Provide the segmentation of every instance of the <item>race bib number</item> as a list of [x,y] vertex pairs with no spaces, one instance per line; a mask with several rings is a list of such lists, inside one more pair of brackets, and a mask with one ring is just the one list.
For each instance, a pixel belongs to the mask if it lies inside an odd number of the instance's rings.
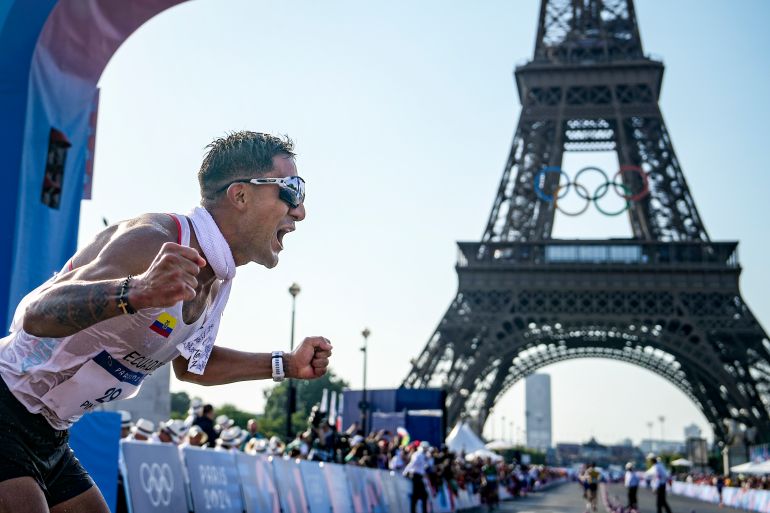
[[98,405],[120,399],[132,398],[137,393],[140,385],[146,374],[131,370],[119,362],[106,351],[103,351],[85,363],[72,377],[48,391],[41,399],[59,418],[63,420],[86,413]]

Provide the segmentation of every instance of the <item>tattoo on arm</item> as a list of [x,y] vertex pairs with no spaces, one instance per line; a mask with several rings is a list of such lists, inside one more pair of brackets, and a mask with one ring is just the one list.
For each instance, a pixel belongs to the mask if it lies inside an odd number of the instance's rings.
[[67,336],[60,333],[73,334],[104,320],[111,318],[121,313],[117,306],[117,291],[119,287],[113,280],[93,283],[67,283],[51,289],[31,305],[30,310],[43,325],[56,324],[55,331],[58,336]]

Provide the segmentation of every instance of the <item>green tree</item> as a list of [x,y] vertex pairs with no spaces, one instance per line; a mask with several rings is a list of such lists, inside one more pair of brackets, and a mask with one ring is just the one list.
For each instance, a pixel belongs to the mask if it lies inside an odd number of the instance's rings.
[[186,392],[171,392],[171,418],[176,419],[184,419],[187,417],[187,413],[191,400],[189,396]]
[[227,403],[215,408],[216,415],[224,415],[233,420],[236,425],[246,430],[247,426],[248,420],[253,418],[259,420],[259,416],[255,413],[243,411],[231,404]]
[[[294,385],[296,389],[296,411],[292,417],[292,422],[295,432],[306,428],[311,409],[314,405],[321,402],[323,388],[329,389],[329,398],[332,391],[336,391],[338,395],[349,385],[330,370],[323,377],[313,380],[294,380]],[[260,420],[261,428],[266,436],[278,435],[281,439],[285,437],[288,390],[288,379],[264,392],[266,401],[264,414]]]
[[[246,429],[248,420],[252,418],[259,419],[259,415],[255,413],[241,410],[228,402],[222,405],[213,407],[216,415],[225,415],[234,421],[236,426]],[[171,418],[176,419],[183,419],[187,418],[189,406],[191,399],[186,392],[171,392]]]
[[502,455],[505,461],[509,462],[514,460],[517,453],[522,456],[526,454],[530,456],[530,464],[539,465],[546,463],[546,453],[522,446],[518,446],[500,451],[495,451]]

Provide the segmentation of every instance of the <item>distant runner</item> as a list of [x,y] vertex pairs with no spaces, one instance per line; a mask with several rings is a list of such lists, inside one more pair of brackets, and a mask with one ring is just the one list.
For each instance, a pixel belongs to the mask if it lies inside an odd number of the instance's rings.
[[601,478],[601,474],[596,468],[596,464],[592,462],[586,468],[580,478],[586,488],[586,492],[585,496],[586,500],[586,511],[597,512],[597,506],[598,486]]

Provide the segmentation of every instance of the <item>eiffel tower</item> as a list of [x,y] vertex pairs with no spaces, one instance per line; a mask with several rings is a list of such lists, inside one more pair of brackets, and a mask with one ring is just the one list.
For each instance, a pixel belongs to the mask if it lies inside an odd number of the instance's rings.
[[[644,55],[632,0],[542,0],[533,59],[514,71],[522,108],[513,143],[481,242],[458,242],[458,293],[404,381],[406,388],[442,387],[447,390],[447,420],[450,425],[465,417],[479,433],[496,401],[517,381],[550,363],[579,358],[606,358],[635,364],[662,376],[686,394],[708,419],[717,439],[731,443],[737,425],[742,427],[746,442],[770,441],[770,340],[740,295],[737,241],[711,241],[698,213],[658,105],[664,65]],[[561,240],[551,238],[555,212],[561,207],[557,201],[569,192],[591,204],[609,192],[624,197],[633,238],[601,240]],[[565,151],[615,151],[621,171],[591,194],[577,176],[560,172]]]

